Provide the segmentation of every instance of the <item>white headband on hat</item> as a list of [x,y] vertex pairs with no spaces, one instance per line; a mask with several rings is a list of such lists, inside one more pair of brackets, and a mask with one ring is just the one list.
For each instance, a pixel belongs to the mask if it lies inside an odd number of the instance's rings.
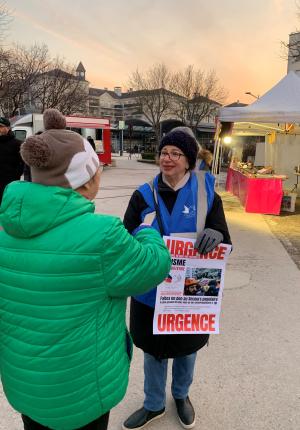
[[73,189],[76,189],[88,182],[95,174],[100,165],[99,160],[97,155],[87,140],[83,138],[84,147],[85,151],[76,153],[73,157],[65,173],[65,175]]

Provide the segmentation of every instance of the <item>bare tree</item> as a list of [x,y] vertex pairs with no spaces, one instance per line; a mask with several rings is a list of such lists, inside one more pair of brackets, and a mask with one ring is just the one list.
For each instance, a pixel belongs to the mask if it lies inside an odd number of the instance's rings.
[[289,38],[289,42],[287,42],[281,41],[281,53],[280,55],[283,60],[288,61],[288,63],[292,63],[300,61],[300,44],[299,33],[292,33]]
[[169,110],[173,99],[175,95],[169,90],[171,79],[171,74],[164,64],[157,64],[152,67],[143,73],[137,70],[130,76],[130,86],[135,90],[132,94],[135,99],[139,112],[143,114],[148,121],[152,126],[158,143],[160,139],[160,123]]
[[[0,2],[0,100],[3,95],[3,90],[5,79],[9,70],[8,66],[9,62],[8,54],[2,45],[9,26],[12,18],[10,12],[7,8],[5,2]],[[4,114],[1,108],[1,103],[0,105],[0,114]]]
[[5,86],[6,88],[7,75],[8,77],[9,69],[10,57],[9,52],[6,51],[2,48],[0,48],[0,98],[3,97]]
[[56,58],[53,62],[49,64],[46,71],[39,76],[34,85],[31,92],[31,97],[36,108],[42,112],[47,108],[58,108],[63,114],[68,114],[85,112],[86,110],[88,95],[88,87],[85,82],[78,79],[75,73],[75,68],[65,64],[63,60]]
[[0,45],[1,45],[3,41],[8,30],[10,24],[12,20],[12,16],[10,11],[7,7],[5,2],[0,2]]
[[19,113],[29,111],[41,112],[48,107],[54,107],[59,109],[66,114],[85,111],[87,102],[88,90],[86,81],[80,81],[75,74],[75,68],[68,65],[57,58],[52,60],[49,55],[47,46],[36,44],[28,48],[20,45],[16,45],[9,49],[1,45],[12,18],[12,14],[8,9],[5,2],[0,2],[0,112],[4,115],[9,116],[13,116]]
[[0,49],[0,108],[5,116],[13,116],[22,112],[41,112],[50,107],[59,109],[66,114],[81,112],[85,109],[87,97],[87,85],[76,77],[74,68],[69,66],[59,59],[51,60],[46,45],[34,45],[28,49],[22,46],[16,46],[9,50]]
[[173,77],[171,87],[174,92],[180,96],[177,98],[177,102],[172,104],[172,111],[176,117],[186,125],[196,130],[199,125],[199,123],[205,119],[215,115],[216,109],[225,101],[227,94],[223,87],[220,86],[215,72],[213,71],[206,73],[200,70],[194,70],[194,66],[190,65],[183,71],[175,73]]
[[[300,47],[299,30],[294,31],[296,32],[290,34],[289,42],[280,41],[281,47],[281,53],[280,55],[282,59],[286,61],[288,60],[288,66],[290,63],[299,62],[300,60]],[[296,13],[298,20],[300,20],[300,1],[296,0],[295,3],[296,8],[297,12]]]
[[9,50],[2,50],[2,56],[0,59],[0,70],[2,70],[1,77],[2,75],[0,91],[1,95],[0,102],[0,106],[5,115],[12,116],[20,112],[20,110],[26,102],[30,89],[36,81],[38,77],[47,67],[49,63],[48,49],[46,45],[34,45],[28,48],[18,45]]

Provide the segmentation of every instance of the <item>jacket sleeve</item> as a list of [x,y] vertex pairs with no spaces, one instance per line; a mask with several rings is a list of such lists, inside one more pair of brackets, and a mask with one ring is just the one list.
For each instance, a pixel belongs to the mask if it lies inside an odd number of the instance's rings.
[[119,219],[116,218],[106,236],[109,240],[103,258],[103,265],[104,279],[108,295],[113,297],[128,296],[145,293],[164,280],[169,271],[171,264],[170,254],[158,232],[151,228],[140,230],[135,237],[131,236],[125,228]]
[[142,221],[141,219],[141,215],[143,211],[147,208],[147,205],[141,193],[137,190],[132,195],[125,213],[123,222],[126,229],[127,229],[131,234],[134,229],[140,225]]
[[220,196],[216,193],[215,193],[212,207],[206,218],[206,222],[205,227],[213,229],[218,231],[222,233],[224,238],[223,242],[226,244],[232,244],[227,224],[225,217],[222,201]]

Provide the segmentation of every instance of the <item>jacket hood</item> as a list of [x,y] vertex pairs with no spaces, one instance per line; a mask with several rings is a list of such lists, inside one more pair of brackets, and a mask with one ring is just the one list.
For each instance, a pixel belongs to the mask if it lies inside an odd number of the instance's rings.
[[75,191],[66,188],[50,186],[45,186],[40,184],[22,181],[16,181],[8,185],[5,191],[0,209],[0,224],[7,233],[12,236],[22,238],[28,238],[37,236],[79,215],[89,212],[94,212],[95,207],[93,203],[88,200]]

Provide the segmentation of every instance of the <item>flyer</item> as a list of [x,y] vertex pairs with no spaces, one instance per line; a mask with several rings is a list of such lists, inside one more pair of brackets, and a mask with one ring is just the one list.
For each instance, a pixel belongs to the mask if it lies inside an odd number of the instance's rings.
[[194,249],[195,239],[171,236],[165,236],[164,240],[170,252],[172,259],[172,264],[170,272],[163,282],[157,286],[156,300],[153,324],[153,334],[219,334],[219,323],[224,282],[225,267],[231,250],[231,245],[220,244],[210,253],[203,255]]

